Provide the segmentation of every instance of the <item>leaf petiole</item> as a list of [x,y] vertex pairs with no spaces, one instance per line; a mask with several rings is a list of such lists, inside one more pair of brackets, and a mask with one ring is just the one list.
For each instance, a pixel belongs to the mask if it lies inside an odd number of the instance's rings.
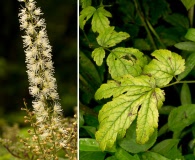
[[185,83],[195,83],[195,81],[177,81],[172,83],[171,83],[167,85],[166,85],[163,87],[162,88],[168,87],[176,84]]

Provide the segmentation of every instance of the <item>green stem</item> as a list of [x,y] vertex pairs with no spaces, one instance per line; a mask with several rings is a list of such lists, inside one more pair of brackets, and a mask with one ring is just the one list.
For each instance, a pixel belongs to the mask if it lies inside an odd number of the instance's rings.
[[195,81],[177,81],[172,83],[171,83],[161,88],[163,88],[168,87],[176,84],[183,83],[195,83]]
[[146,22],[150,30],[154,35],[159,42],[162,48],[165,49],[166,48],[162,41],[161,40],[159,36],[149,21],[146,19]]
[[190,27],[193,27],[193,23],[194,13],[194,6],[192,6],[188,11],[188,16],[190,23]]
[[89,48],[92,48],[93,45],[92,45],[87,36],[84,30],[82,30],[85,38],[89,45]]
[[141,11],[137,1],[135,0],[134,1],[134,3],[138,14],[141,20],[148,35],[148,37],[152,45],[154,50],[158,49],[157,48],[157,47],[151,34],[147,24],[144,17],[143,13]]

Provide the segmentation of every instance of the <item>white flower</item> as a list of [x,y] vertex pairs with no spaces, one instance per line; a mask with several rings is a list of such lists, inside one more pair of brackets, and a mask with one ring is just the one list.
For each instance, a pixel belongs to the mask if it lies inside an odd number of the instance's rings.
[[34,11],[34,14],[37,16],[44,14],[42,12],[41,14],[41,9],[40,8],[36,8]]
[[[32,103],[33,108],[33,112],[36,117],[37,130],[41,133],[40,136],[41,140],[43,140],[49,136],[51,137],[51,133],[55,135],[57,129],[62,133],[67,133],[63,127],[61,119],[62,111],[61,105],[58,101],[59,97],[57,91],[57,87],[56,80],[54,77],[54,69],[53,65],[51,52],[51,48],[47,34],[46,30],[45,21],[43,18],[40,18],[40,15],[42,15],[40,8],[36,8],[34,0],[18,0],[21,2],[25,2],[25,8],[22,8],[19,13],[20,29],[24,31],[25,35],[22,36],[23,40],[23,45],[25,49],[26,57],[27,71],[29,83],[30,84],[29,89],[30,94],[36,99]],[[60,147],[66,147],[66,142],[63,137],[60,141]],[[59,138],[52,137],[54,141]],[[53,108],[49,107],[53,104]]]
[[37,86],[31,86],[30,88],[29,86],[30,94],[33,96],[37,96],[39,94],[40,90]]
[[26,36],[22,36],[23,40],[24,47],[26,47],[32,45],[32,41],[30,36],[28,35],[24,35]]
[[31,23],[29,23],[29,24],[26,31],[28,33],[26,34],[33,35],[35,31],[35,26]]
[[62,109],[60,104],[56,102],[54,105],[54,109],[53,107],[54,113],[58,114],[62,114]]

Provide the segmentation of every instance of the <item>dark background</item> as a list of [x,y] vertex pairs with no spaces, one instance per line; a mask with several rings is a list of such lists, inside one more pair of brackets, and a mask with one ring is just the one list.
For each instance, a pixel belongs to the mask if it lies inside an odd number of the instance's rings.
[[[28,78],[26,72],[25,56],[21,35],[22,37],[23,33],[19,28],[19,23],[18,18],[19,8],[24,4],[15,0],[9,0],[7,1],[0,1],[0,126],[4,121],[12,122],[12,120],[17,121],[17,115],[19,115],[21,107],[24,107],[23,102],[23,98],[25,98],[28,104],[29,109],[33,100],[29,94],[28,87]],[[77,104],[77,0],[70,1],[60,0],[51,1],[53,0],[37,0],[36,6],[41,8],[41,9],[44,14],[42,17],[46,20],[47,30],[48,35],[52,49],[53,59],[55,70],[55,76],[57,80],[58,92],[60,97],[65,116],[73,116],[73,109]]]

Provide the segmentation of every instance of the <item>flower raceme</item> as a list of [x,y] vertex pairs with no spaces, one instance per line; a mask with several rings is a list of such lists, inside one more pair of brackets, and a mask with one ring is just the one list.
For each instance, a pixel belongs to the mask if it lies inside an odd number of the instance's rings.
[[[56,79],[54,77],[54,69],[52,60],[51,49],[46,31],[46,27],[45,20],[39,17],[43,14],[40,8],[36,8],[36,4],[34,0],[17,0],[25,3],[25,7],[20,9],[19,17],[20,25],[20,29],[24,31],[25,35],[22,36],[23,40],[23,45],[25,49],[26,57],[27,71],[29,83],[29,93],[36,99],[32,102],[33,108],[33,112],[36,117],[36,121],[34,127],[37,129],[34,135],[38,141],[40,145],[40,150],[44,152],[40,142],[45,140],[51,139],[47,142],[50,147],[52,145],[55,150],[53,153],[57,152],[61,148],[66,146],[67,138],[67,133],[63,126],[61,117],[62,113],[62,109],[60,103],[58,102],[59,98],[57,91]],[[54,135],[58,132],[58,136]]]

